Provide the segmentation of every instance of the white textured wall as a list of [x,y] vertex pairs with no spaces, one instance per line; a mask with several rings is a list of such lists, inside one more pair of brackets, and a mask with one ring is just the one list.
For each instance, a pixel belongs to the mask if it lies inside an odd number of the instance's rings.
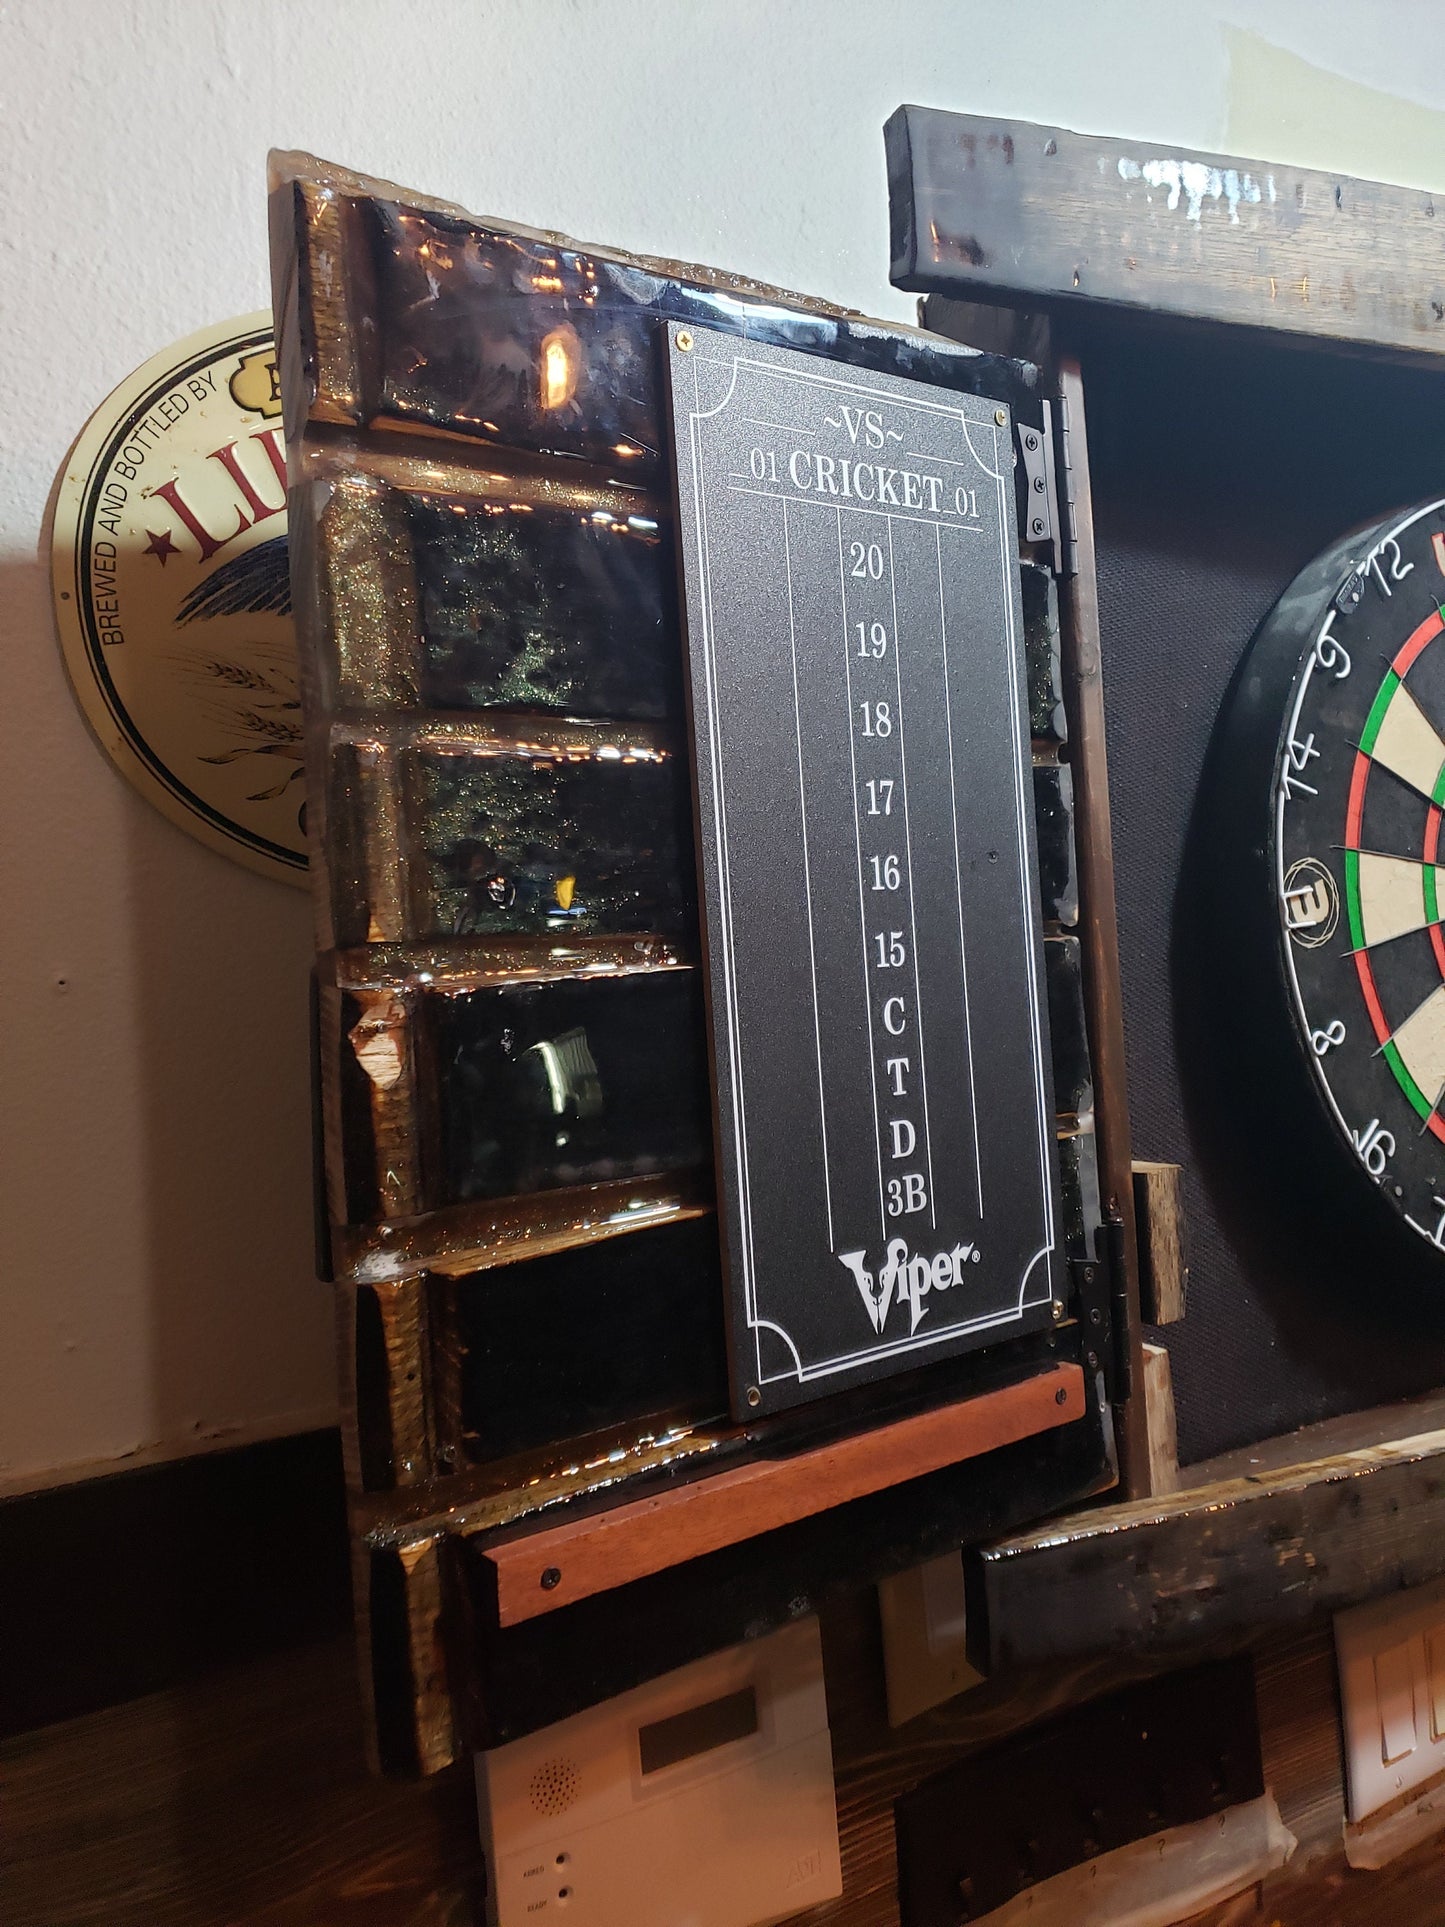
[[[902,100],[1207,147],[1222,145],[1242,72],[1263,157],[1351,166],[1360,115],[1312,113],[1311,76],[1286,61],[1261,89],[1249,32],[1377,89],[1402,88],[1425,108],[1445,102],[1431,6],[1319,0],[1144,7],[1127,0],[412,0],[176,0],[0,0],[0,649],[5,800],[0,861],[4,1191],[0,1212],[0,1478],[36,1480],[82,1464],[325,1423],[334,1410],[328,1294],[311,1280],[305,987],[310,933],[302,895],[246,872],[183,835],[137,797],[95,749],[70,698],[53,636],[38,533],[61,455],[91,409],[124,374],[173,338],[267,302],[263,159],[268,145],[298,146],[496,214],[650,251],[712,261],[890,315],[909,309],[888,287],[882,122]],[[1435,154],[1401,156],[1402,178],[1445,173]],[[1372,160],[1391,154],[1388,96],[1377,110]],[[1267,152],[1269,101],[1280,97],[1282,140]]]

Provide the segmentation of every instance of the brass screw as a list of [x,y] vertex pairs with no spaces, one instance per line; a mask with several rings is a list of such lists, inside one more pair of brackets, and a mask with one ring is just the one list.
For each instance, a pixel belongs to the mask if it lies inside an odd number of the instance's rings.
[[1065,1315],[1065,1305],[1060,1301],[1056,1300],[1052,1302],[1051,1310],[1054,1322],[1062,1322]]
[[690,331],[683,329],[678,331],[675,338],[676,346],[679,351],[686,352],[691,350],[694,344],[693,337]]
[[747,1389],[746,1396],[746,1402],[751,1407],[755,1408],[761,1403],[761,1393],[758,1387],[752,1386]]
[[1005,408],[996,409],[994,418],[997,426],[1002,427],[1007,426],[1007,414]]

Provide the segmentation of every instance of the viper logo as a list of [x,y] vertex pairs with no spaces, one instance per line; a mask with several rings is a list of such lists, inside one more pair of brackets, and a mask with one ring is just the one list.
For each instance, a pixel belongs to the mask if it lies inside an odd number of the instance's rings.
[[980,1252],[974,1244],[959,1244],[932,1257],[909,1254],[907,1242],[900,1238],[888,1242],[885,1258],[876,1275],[865,1267],[866,1250],[859,1250],[837,1254],[853,1278],[876,1333],[882,1337],[888,1316],[895,1303],[909,1306],[910,1336],[915,1333],[928,1308],[922,1301],[932,1293],[947,1290],[962,1282],[964,1264],[980,1262]]

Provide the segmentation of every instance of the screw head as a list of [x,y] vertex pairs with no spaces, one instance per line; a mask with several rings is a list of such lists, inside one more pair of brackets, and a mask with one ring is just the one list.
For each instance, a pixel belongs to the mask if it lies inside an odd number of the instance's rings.
[[757,1386],[749,1386],[746,1392],[746,1401],[749,1407],[755,1408],[761,1403],[761,1392]]
[[1051,1307],[1052,1316],[1055,1323],[1062,1322],[1065,1315],[1065,1306],[1060,1300],[1053,1300]]
[[1059,1387],[1056,1391],[1055,1396],[1055,1404],[1061,1406],[1067,1402],[1068,1396],[1067,1388],[1063,1387]]
[[679,351],[686,352],[690,351],[694,345],[694,340],[690,331],[683,329],[678,331],[675,340],[676,346]]
[[994,419],[997,426],[1002,427],[1007,426],[1007,414],[1006,410],[1002,408],[996,409]]
[[540,1581],[541,1587],[545,1590],[553,1590],[560,1584],[562,1576],[559,1568],[552,1565],[543,1570]]

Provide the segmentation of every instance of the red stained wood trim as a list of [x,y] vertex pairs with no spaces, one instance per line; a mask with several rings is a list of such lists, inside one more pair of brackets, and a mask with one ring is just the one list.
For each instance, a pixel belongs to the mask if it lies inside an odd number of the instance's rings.
[[1085,1380],[1077,1364],[1059,1364],[1024,1381],[779,1460],[765,1460],[664,1490],[601,1514],[494,1541],[483,1549],[496,1574],[500,1625],[506,1627],[1083,1417],[1085,1413]]

